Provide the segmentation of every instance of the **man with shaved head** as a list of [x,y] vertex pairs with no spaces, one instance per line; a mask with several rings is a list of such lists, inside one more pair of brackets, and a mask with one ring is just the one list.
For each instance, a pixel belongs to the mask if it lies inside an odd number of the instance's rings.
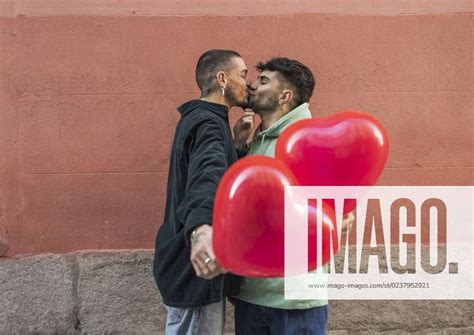
[[253,127],[253,112],[245,112],[233,129],[238,136],[233,139],[229,124],[228,112],[234,106],[245,107],[248,101],[247,68],[244,61],[237,52],[230,50],[209,50],[202,55],[197,63],[195,77],[201,92],[200,98],[187,102],[178,108],[181,118],[177,126],[171,152],[164,221],[157,233],[154,264],[154,274],[156,282],[168,312],[166,328],[166,334],[222,334],[224,329],[225,297],[239,293],[240,278],[224,272],[216,260],[212,248],[212,214],[215,193],[219,182],[228,167],[238,159],[238,149],[246,145],[246,141]]

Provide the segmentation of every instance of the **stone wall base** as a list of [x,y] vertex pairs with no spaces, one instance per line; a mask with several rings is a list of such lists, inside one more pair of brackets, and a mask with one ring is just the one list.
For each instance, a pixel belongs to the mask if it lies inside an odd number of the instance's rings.
[[[152,265],[153,253],[149,250],[134,250],[130,251],[86,252],[11,258],[0,258],[0,334],[163,334],[166,312],[152,276]],[[474,334],[474,302],[470,301],[335,301],[330,303],[329,335],[359,334]],[[232,306],[228,305],[226,333],[233,334]]]

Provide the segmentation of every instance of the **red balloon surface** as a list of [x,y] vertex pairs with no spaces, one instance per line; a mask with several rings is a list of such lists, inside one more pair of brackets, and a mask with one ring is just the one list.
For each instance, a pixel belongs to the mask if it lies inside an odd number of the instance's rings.
[[[213,219],[213,249],[219,263],[227,270],[235,274],[258,277],[280,277],[284,275],[284,186],[297,185],[297,180],[289,169],[281,162],[272,158],[263,156],[251,156],[240,160],[230,167],[221,180],[216,194]],[[326,218],[323,222],[323,249],[322,256],[323,264],[329,260],[329,248],[324,248],[325,240],[329,240],[329,231],[335,227],[335,218],[333,210],[327,206],[323,206],[323,214]],[[314,269],[316,265],[316,219],[308,219],[308,263],[309,269]],[[316,208],[309,208],[309,216],[315,213]]]
[[[382,172],[388,157],[388,136],[382,124],[372,116],[362,112],[354,111],[346,111],[337,113],[325,118],[317,118],[302,120],[293,124],[282,133],[277,142],[275,156],[291,169],[300,185],[311,186],[369,186],[375,184]],[[344,213],[348,212],[354,208],[355,203],[345,208]]]

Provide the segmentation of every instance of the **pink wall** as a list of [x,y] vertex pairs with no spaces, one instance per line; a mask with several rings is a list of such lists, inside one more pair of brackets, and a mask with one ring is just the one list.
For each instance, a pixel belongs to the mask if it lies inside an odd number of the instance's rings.
[[[455,7],[411,8],[412,15],[401,15],[403,2],[374,10],[365,0],[365,11],[359,7],[317,8],[302,0],[295,11],[282,5],[272,7],[261,1],[256,4],[255,15],[249,12],[250,1],[226,9],[213,7],[205,0],[212,16],[203,16],[197,1],[182,10],[188,15],[176,16],[180,9],[166,5],[173,2],[137,2],[136,7],[105,7],[91,13],[92,2],[75,0],[64,6],[52,2],[8,1],[3,4],[0,20],[0,238],[10,246],[6,255],[98,249],[151,248],[163,214],[170,144],[178,116],[176,106],[198,95],[193,77],[195,63],[200,54],[209,48],[230,48],[240,51],[249,66],[275,55],[293,57],[309,65],[316,73],[318,84],[311,105],[314,116],[323,116],[345,108],[367,110],[381,120],[388,130],[391,141],[390,159],[380,183],[390,185],[473,185],[473,76],[472,50],[473,14],[465,2],[456,2]],[[232,116],[234,121],[240,112],[234,110]]]

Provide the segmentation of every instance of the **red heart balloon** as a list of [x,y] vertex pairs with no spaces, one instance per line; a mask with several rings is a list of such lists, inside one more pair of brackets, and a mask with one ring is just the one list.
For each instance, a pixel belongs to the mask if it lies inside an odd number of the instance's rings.
[[[298,185],[296,179],[290,170],[282,162],[266,156],[251,156],[240,160],[231,166],[222,179],[217,190],[214,207],[213,222],[213,249],[219,263],[230,272],[241,275],[257,277],[280,277],[284,275],[284,186]],[[314,269],[316,265],[316,228],[311,226],[316,224],[316,220],[310,219],[308,230],[309,268]],[[328,217],[323,225],[323,238],[329,238],[329,230],[335,227],[334,212],[323,206],[323,214]],[[323,264],[329,260],[329,249],[323,247]],[[316,208],[309,209],[310,214],[315,213]]]
[[[281,135],[277,141],[275,157],[286,164],[294,174],[301,185],[314,186],[367,186],[374,185],[382,172],[388,157],[388,136],[382,124],[372,116],[362,112],[354,111],[343,111],[324,118],[317,118],[302,120],[289,126]],[[355,204],[343,208],[345,213],[353,209]]]

